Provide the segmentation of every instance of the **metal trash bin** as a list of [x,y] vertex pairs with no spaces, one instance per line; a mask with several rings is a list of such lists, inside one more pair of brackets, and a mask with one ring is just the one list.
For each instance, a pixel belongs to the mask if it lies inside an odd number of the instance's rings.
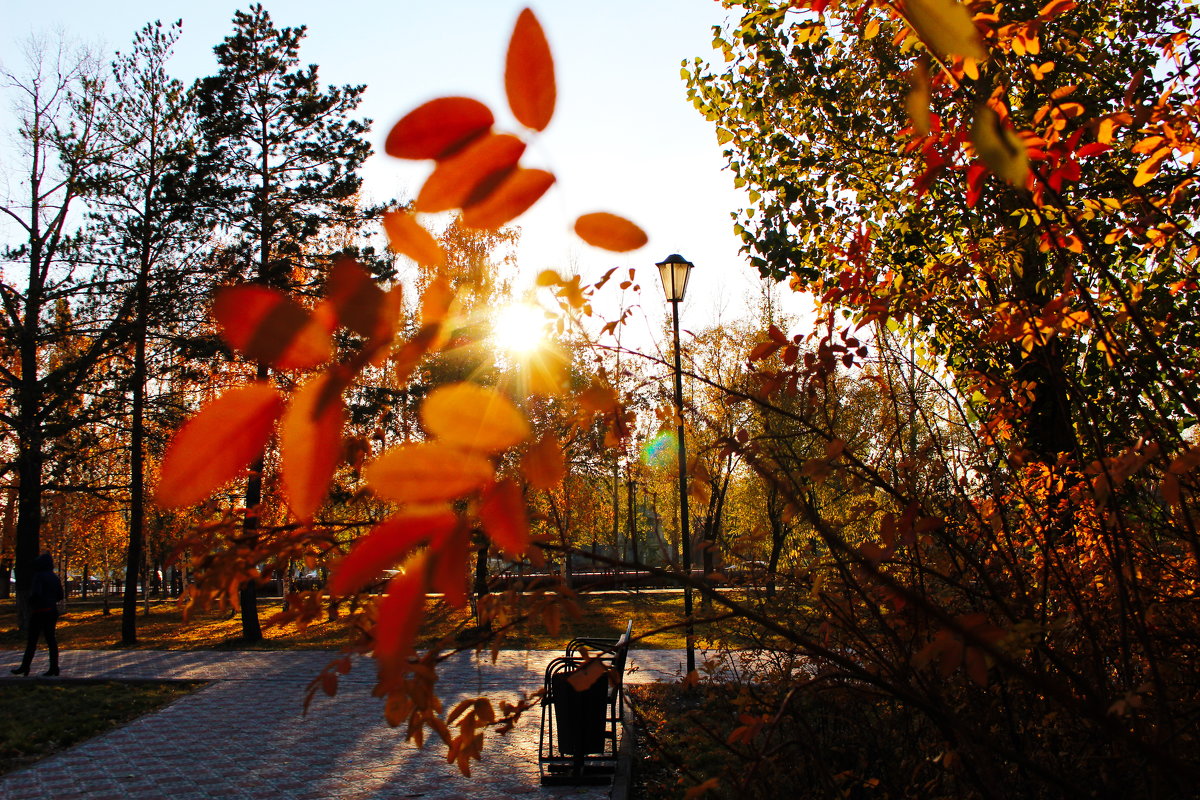
[[608,680],[602,676],[584,691],[578,691],[570,682],[571,673],[555,675],[551,677],[551,695],[554,714],[558,748],[562,754],[579,757],[604,752],[606,740]]

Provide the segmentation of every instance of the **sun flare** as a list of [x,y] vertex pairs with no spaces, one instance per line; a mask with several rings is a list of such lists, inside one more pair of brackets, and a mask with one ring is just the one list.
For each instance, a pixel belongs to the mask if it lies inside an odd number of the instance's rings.
[[518,356],[527,355],[543,346],[545,342],[546,321],[544,312],[538,307],[526,304],[515,304],[504,307],[497,311],[493,324],[493,340],[497,348]]

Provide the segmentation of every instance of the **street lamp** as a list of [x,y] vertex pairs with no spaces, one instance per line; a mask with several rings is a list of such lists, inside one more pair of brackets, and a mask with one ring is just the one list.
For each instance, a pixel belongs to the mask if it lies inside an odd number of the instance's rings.
[[688,675],[695,670],[692,591],[691,583],[692,559],[688,502],[686,450],[684,436],[682,384],[679,325],[679,305],[683,300],[688,280],[693,264],[678,254],[673,254],[657,264],[667,300],[672,305],[674,348],[675,408],[676,406],[680,511],[680,534],[683,568],[688,580],[684,588],[684,600],[686,649],[686,671]]

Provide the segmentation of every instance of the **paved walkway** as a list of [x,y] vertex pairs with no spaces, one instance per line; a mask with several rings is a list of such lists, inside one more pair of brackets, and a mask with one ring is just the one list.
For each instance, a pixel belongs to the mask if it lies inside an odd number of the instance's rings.
[[[530,711],[506,737],[489,734],[483,761],[473,764],[473,777],[465,778],[444,760],[444,745],[436,739],[419,751],[403,741],[403,729],[391,729],[383,719],[381,701],[369,695],[374,676],[371,662],[361,662],[343,679],[336,698],[317,695],[307,716],[301,714],[305,686],[336,654],[329,651],[63,651],[61,662],[64,677],[209,680],[212,684],[151,714],[0,779],[2,800],[168,798],[172,800],[221,800],[281,798],[300,800],[379,800],[401,798],[492,800],[502,798],[608,798],[609,787],[540,787],[537,763],[539,714]],[[488,657],[460,656],[442,666],[439,682],[447,705],[475,695],[515,699],[520,691],[540,688],[546,662],[559,653],[543,651],[504,651],[494,666]],[[679,679],[683,650],[631,652],[629,683]],[[8,666],[20,660],[16,651],[0,651],[1,674],[9,681]],[[33,669],[45,670],[45,652],[39,652]]]

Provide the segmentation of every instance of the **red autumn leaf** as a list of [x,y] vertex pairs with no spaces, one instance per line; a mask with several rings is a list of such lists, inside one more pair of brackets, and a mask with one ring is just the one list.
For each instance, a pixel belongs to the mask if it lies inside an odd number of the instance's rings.
[[485,489],[480,504],[480,517],[489,536],[499,549],[510,559],[517,559],[528,549],[530,538],[528,517],[523,493],[518,485],[511,479],[506,479]]
[[505,174],[517,164],[526,147],[525,142],[510,134],[489,133],[478,138],[453,156],[441,162],[427,178],[418,195],[414,207],[416,211],[434,213],[462,207],[472,196],[477,187],[486,182],[490,177]]
[[411,111],[392,127],[385,144],[385,150],[390,156],[409,159],[438,159],[446,157],[492,127],[495,118],[489,108],[481,102],[466,97],[443,97],[428,102]]
[[405,658],[413,651],[413,643],[422,620],[426,585],[426,553],[420,552],[410,557],[403,567],[403,571],[389,581],[378,609],[378,619],[374,631],[375,638],[374,655],[377,660],[384,662],[395,662]]
[[300,521],[309,521],[324,501],[342,451],[342,434],[345,418],[342,396],[326,374],[321,374],[308,382],[297,391],[283,418],[280,431],[280,448],[284,489],[292,512]]
[[449,510],[438,513],[395,516],[381,523],[357,542],[346,557],[341,560],[335,569],[329,585],[330,594],[336,597],[345,596],[359,590],[406,557],[418,547],[429,542],[442,540],[454,530],[458,520]]
[[495,453],[521,442],[529,436],[530,429],[523,413],[506,397],[496,390],[465,381],[439,387],[430,392],[421,407],[420,415],[424,428],[439,441],[473,451]]
[[642,229],[625,218],[606,212],[596,212],[580,216],[575,223],[574,230],[579,237],[592,246],[616,252],[626,252],[638,249],[647,244],[648,238]]
[[543,29],[532,11],[527,8],[521,11],[515,26],[507,52],[505,74],[505,87],[509,105],[518,121],[530,128],[539,131],[545,129],[552,117],[556,100],[556,90],[553,59]]
[[191,505],[207,498],[217,489],[234,478],[262,452],[283,409],[283,401],[275,387],[266,382],[258,381],[229,391],[207,404],[177,431],[164,456],[156,496],[160,505],[170,507]]
[[468,228],[498,229],[530,208],[555,182],[555,177],[545,170],[516,167],[485,196],[463,208],[462,221]]
[[783,345],[774,341],[766,341],[756,344],[751,351],[748,357],[751,362],[768,358],[780,349]]
[[232,348],[248,357],[271,365],[282,370],[311,368],[328,360],[333,355],[329,325],[321,316],[312,314],[282,292],[263,286],[245,284],[221,288],[214,299],[213,315],[221,327],[221,335]]
[[445,254],[432,235],[416,221],[411,213],[401,210],[387,211],[383,216],[383,224],[389,240],[390,247],[393,251],[411,258],[419,264],[427,266],[441,266],[445,260]]
[[435,555],[436,559],[431,578],[432,590],[442,593],[444,602],[454,608],[461,608],[465,606],[468,598],[467,585],[467,565],[469,561],[471,538],[470,529],[460,526],[438,543]]
[[326,283],[326,302],[330,304],[340,324],[370,339],[379,334],[382,338],[389,338],[399,321],[399,309],[392,307],[399,304],[398,292],[393,301],[389,294],[381,289],[363,267],[351,258],[340,258],[331,270]]
[[440,442],[421,442],[400,445],[385,452],[364,469],[364,478],[374,493],[383,498],[402,503],[423,503],[440,502],[455,499],[478,489],[492,479],[494,471],[491,462],[483,455]]
[[550,489],[558,485],[566,475],[565,459],[559,441],[551,434],[546,434],[529,448],[522,460],[522,467],[525,477],[533,486],[543,489]]

